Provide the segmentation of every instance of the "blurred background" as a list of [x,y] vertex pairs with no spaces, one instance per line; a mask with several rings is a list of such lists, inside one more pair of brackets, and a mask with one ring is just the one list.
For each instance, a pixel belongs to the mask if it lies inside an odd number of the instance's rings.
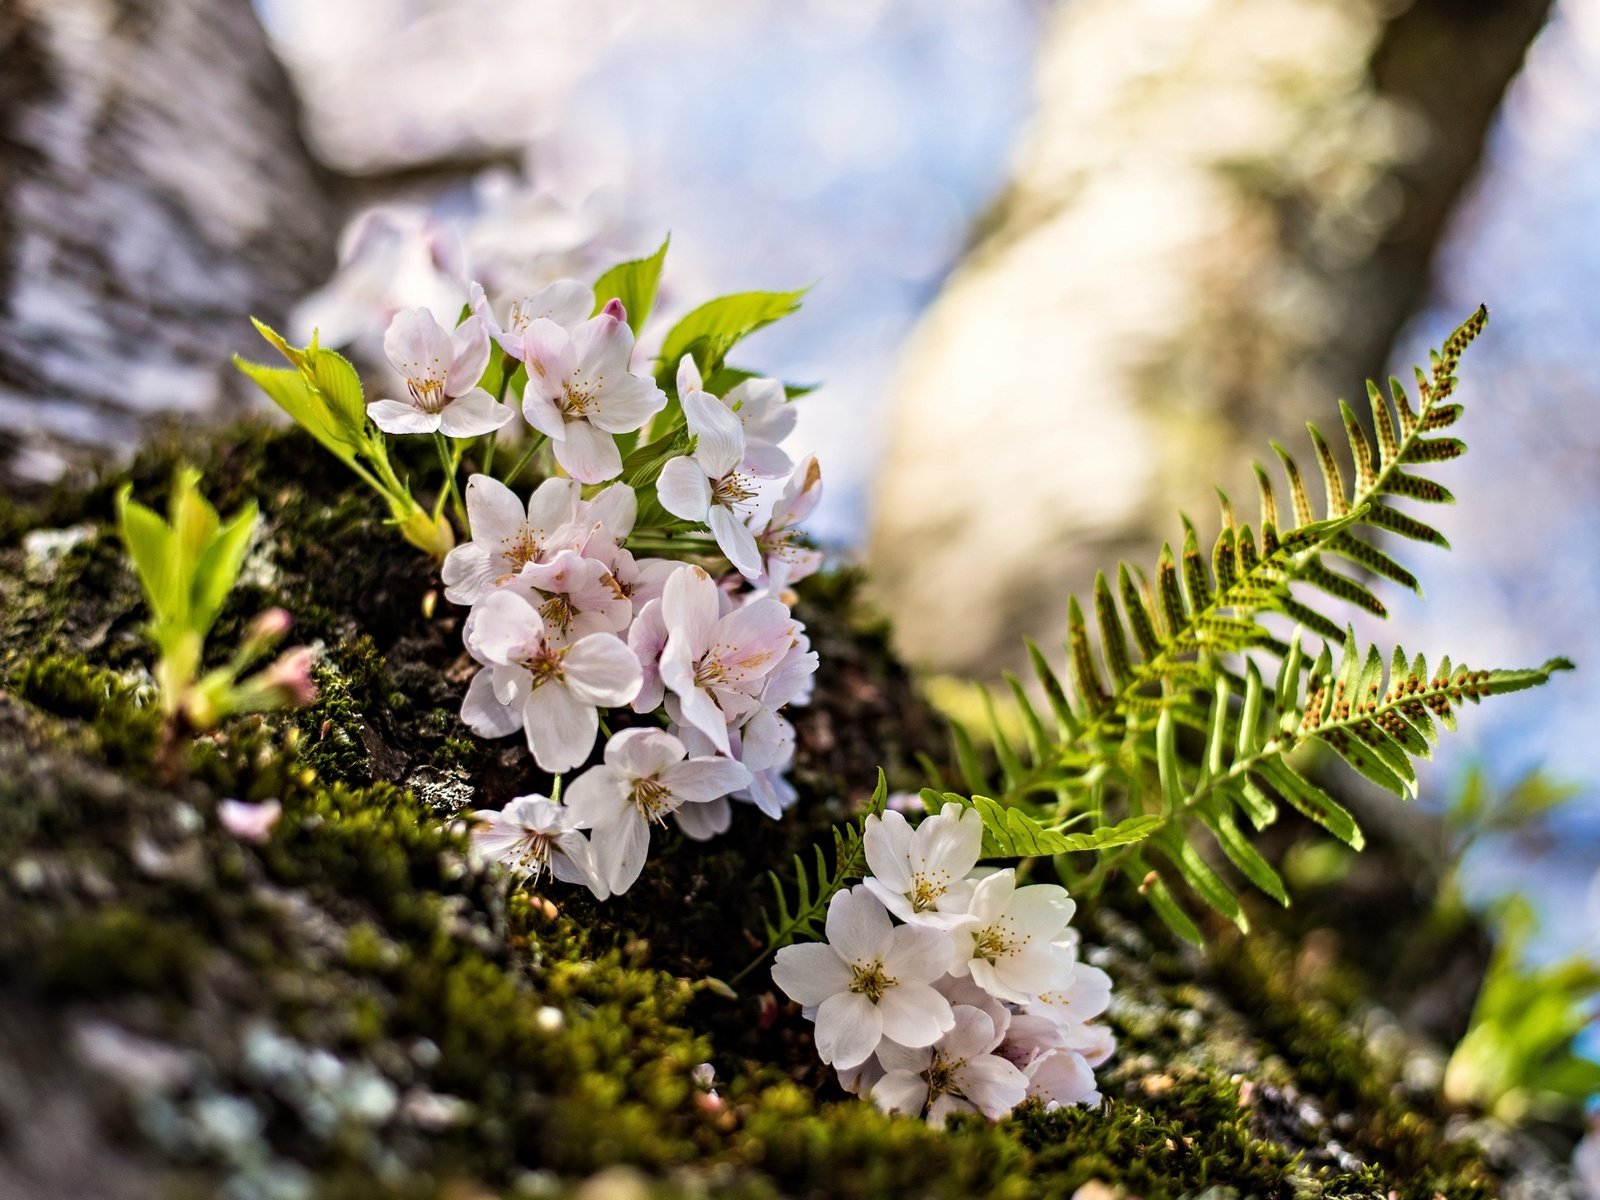
[[[1428,604],[1394,591],[1387,640],[1492,666],[1600,657],[1600,167],[1600,0],[609,0],[12,0],[0,13],[0,477],[18,491],[45,486],[75,464],[125,452],[163,425],[229,419],[254,402],[225,364],[233,351],[255,352],[248,313],[368,354],[397,307],[459,305],[461,265],[500,296],[646,252],[673,237],[661,307],[642,340],[701,299],[736,290],[814,285],[801,314],[756,336],[740,362],[822,390],[805,398],[797,440],[822,458],[828,494],[813,529],[837,553],[866,561],[906,656],[933,671],[989,679],[1017,663],[1021,633],[1058,643],[1067,597],[1121,555],[1149,564],[1183,511],[1214,533],[1216,483],[1253,510],[1249,465],[1272,436],[1305,453],[1304,420],[1333,424],[1332,400],[1416,362],[1482,300],[1495,316],[1464,366],[1470,456],[1447,471],[1460,502],[1442,521],[1455,550],[1415,552]],[[1584,672],[1468,717],[1452,765],[1428,780],[1429,805],[1453,812],[1460,889],[1473,907],[1521,896],[1538,919],[1522,953],[1535,965],[1600,951],[1600,703]]]

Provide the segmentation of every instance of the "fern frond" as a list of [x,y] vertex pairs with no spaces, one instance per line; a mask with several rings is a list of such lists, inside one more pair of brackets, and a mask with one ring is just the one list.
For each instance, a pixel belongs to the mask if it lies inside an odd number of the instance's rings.
[[864,876],[866,867],[864,828],[866,817],[883,813],[887,801],[888,787],[885,772],[880,767],[875,788],[866,810],[857,818],[832,830],[833,854],[831,867],[822,844],[812,846],[813,862],[808,864],[803,853],[793,856],[794,878],[792,894],[775,872],[766,872],[773,892],[773,905],[762,913],[766,945],[763,954],[730,981],[736,983],[778,949],[800,939],[821,939],[828,906],[836,893]]

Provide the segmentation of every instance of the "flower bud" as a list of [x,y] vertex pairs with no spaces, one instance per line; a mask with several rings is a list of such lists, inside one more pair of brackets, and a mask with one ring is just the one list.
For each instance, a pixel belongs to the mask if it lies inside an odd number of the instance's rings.
[[626,310],[620,299],[614,297],[604,305],[601,311],[603,315],[609,316],[619,322],[626,323]]
[[437,560],[442,561],[456,543],[454,531],[442,513],[436,520],[419,507],[399,520],[400,530],[408,542],[424,551]]
[[246,638],[251,641],[268,642],[276,642],[286,635],[293,625],[293,618],[288,611],[280,607],[275,607],[265,610],[253,619],[246,632]]
[[315,652],[308,647],[300,646],[289,649],[259,674],[261,684],[281,694],[280,704],[292,707],[303,707],[313,702],[317,694],[317,687],[310,674],[315,660]]

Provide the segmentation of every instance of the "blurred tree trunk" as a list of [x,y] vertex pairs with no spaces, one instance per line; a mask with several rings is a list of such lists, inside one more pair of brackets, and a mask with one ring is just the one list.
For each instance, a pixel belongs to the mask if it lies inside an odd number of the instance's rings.
[[333,214],[323,182],[299,136],[294,98],[248,0],[0,0],[0,481],[9,486],[50,476],[78,454],[133,447],[157,419],[213,416],[245,401],[227,359],[234,350],[259,349],[246,317],[280,320],[291,301],[332,269]]
[[991,676],[1019,659],[1021,633],[1058,641],[1068,592],[1088,589],[1094,569],[1126,556],[1149,565],[1161,540],[1181,537],[1176,509],[1215,529],[1214,483],[1226,486],[1255,523],[1248,462],[1272,436],[1303,449],[1302,420],[1336,421],[1335,398],[1382,374],[1394,337],[1427,294],[1431,261],[1449,215],[1475,172],[1495,109],[1547,15],[1550,0],[1419,0],[1405,7],[1378,0],[1224,0],[1179,6],[1163,0],[1076,0],[1062,5],[1040,51],[1037,111],[1012,180],[907,351],[875,514],[871,552],[881,596],[913,661]]

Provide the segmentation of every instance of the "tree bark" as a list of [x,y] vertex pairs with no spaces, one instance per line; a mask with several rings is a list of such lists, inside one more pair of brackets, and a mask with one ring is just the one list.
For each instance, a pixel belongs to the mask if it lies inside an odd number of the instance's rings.
[[325,184],[300,138],[293,95],[247,0],[8,0],[0,9],[0,433],[0,481],[11,487],[50,478],[71,460],[134,446],[158,421],[216,417],[245,405],[248,393],[227,364],[232,352],[254,348],[248,315],[277,321],[293,299],[332,269],[334,216]]
[[1315,0],[1227,0],[1180,8],[1153,0],[1079,0],[1063,6],[1040,54],[1038,111],[1013,179],[907,351],[870,547],[881,596],[913,661],[991,676],[1020,660],[1020,632],[1058,641],[1067,591],[1084,592],[1097,569],[1128,556],[1148,566],[1160,541],[1181,537],[1177,509],[1214,528],[1214,483],[1254,501],[1248,462],[1272,436],[1307,450],[1302,420],[1337,421],[1334,399],[1381,375],[1398,330],[1421,303],[1446,219],[1476,170],[1493,113],[1548,12],[1549,0],[1420,0],[1394,15],[1392,4]]

